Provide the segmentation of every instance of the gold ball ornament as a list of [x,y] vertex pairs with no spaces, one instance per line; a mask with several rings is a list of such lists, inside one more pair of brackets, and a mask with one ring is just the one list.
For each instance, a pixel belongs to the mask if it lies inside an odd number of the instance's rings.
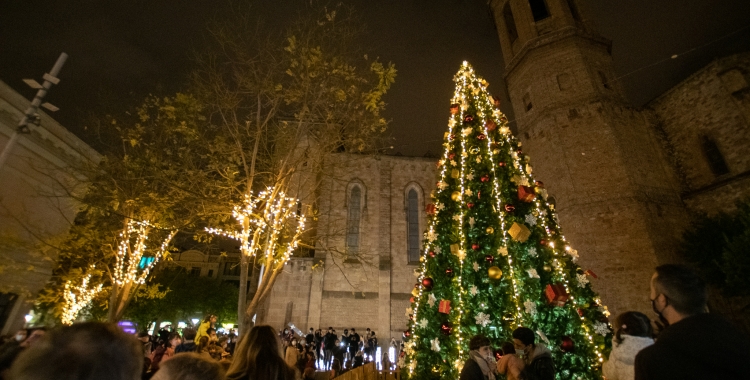
[[551,271],[552,268],[548,265],[544,265],[543,267],[544,271],[548,271],[547,272]]
[[487,227],[486,230],[487,234],[493,234],[494,232],[494,228],[492,227]]
[[461,193],[458,191],[454,191],[451,195],[452,200],[457,201],[459,201],[461,196]]
[[411,293],[413,293],[411,294],[415,297],[419,295],[419,291],[415,288],[414,288]]
[[500,268],[496,266],[493,266],[488,269],[488,274],[491,280],[499,280],[502,276],[502,272]]

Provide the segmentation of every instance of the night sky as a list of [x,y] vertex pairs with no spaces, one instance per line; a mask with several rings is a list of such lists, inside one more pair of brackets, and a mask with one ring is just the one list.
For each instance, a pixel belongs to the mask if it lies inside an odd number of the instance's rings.
[[[0,79],[30,99],[35,93],[20,80],[27,77],[40,80],[63,50],[71,56],[60,74],[61,84],[54,87],[46,100],[62,108],[52,116],[85,141],[92,141],[83,128],[87,113],[114,112],[135,105],[148,93],[169,94],[184,88],[186,75],[192,66],[191,51],[200,48],[206,21],[226,9],[226,0],[128,0],[116,2],[88,0],[59,1],[45,0],[5,0],[0,3]],[[443,0],[421,1],[395,0],[343,0],[355,7],[368,23],[369,32],[361,43],[370,54],[395,63],[398,70],[397,82],[385,98],[389,105],[385,116],[392,120],[391,131],[395,139],[393,153],[420,156],[429,151],[438,155],[453,90],[452,77],[463,60],[468,60],[491,85],[488,89],[504,98],[503,63],[496,32],[485,0]],[[716,58],[750,49],[750,0],[628,0],[584,0],[584,11],[588,10],[602,35],[612,40],[615,68],[633,104],[641,106]],[[254,11],[270,25],[279,24],[310,2],[300,0],[261,0]]]

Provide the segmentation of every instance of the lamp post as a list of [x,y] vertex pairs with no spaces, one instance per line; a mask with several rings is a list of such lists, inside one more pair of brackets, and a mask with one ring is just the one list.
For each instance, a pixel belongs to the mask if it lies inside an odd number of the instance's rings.
[[59,80],[57,76],[63,65],[69,56],[63,52],[58,58],[51,71],[43,76],[44,81],[42,85],[33,80],[25,80],[25,82],[34,88],[38,89],[36,94],[30,105],[25,112],[24,116],[21,120],[0,154],[0,168],[1,170],[21,134],[28,134],[30,131],[28,126],[29,122],[35,122],[38,117],[37,111],[40,105],[53,111],[57,110],[57,108],[46,103],[42,104],[43,99],[53,84],[58,84]]

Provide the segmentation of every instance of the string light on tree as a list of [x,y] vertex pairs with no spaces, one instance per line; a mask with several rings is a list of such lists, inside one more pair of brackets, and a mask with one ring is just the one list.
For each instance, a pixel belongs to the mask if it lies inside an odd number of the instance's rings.
[[[547,201],[547,192],[542,183],[534,179],[532,167],[519,142],[510,132],[507,119],[498,108],[498,102],[487,93],[487,82],[478,77],[465,61],[454,79],[456,90],[452,99],[442,158],[438,161],[439,177],[437,188],[432,195],[435,204],[443,205],[438,212],[430,212],[417,284],[407,313],[410,320],[405,345],[404,376],[414,379],[457,378],[468,355],[468,339],[478,332],[488,336],[495,346],[510,340],[513,329],[520,326],[530,327],[549,345],[564,380],[574,375],[584,378],[599,378],[602,353],[611,343],[611,331],[589,282],[575,273],[583,273],[574,262],[578,255],[567,243],[558,224],[554,209]],[[568,351],[561,349],[564,341]]]
[[[87,307],[96,295],[101,292],[103,284],[100,283],[92,287],[90,281],[92,276],[90,272],[81,279],[80,283],[76,284],[71,279],[65,283],[63,297],[63,310],[61,316],[62,323],[68,325],[72,324],[78,317],[79,313]],[[93,266],[89,272],[95,269]]]

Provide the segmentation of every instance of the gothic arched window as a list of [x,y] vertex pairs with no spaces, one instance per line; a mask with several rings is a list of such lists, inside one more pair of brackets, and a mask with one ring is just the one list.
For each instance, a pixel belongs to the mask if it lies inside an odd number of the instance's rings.
[[346,243],[347,253],[352,254],[358,253],[359,245],[362,197],[362,191],[359,185],[353,185],[350,190],[348,208]]
[[420,214],[419,199],[417,191],[413,188],[408,191],[407,198],[407,239],[408,261],[410,263],[418,262],[420,254],[420,231],[419,224]]

